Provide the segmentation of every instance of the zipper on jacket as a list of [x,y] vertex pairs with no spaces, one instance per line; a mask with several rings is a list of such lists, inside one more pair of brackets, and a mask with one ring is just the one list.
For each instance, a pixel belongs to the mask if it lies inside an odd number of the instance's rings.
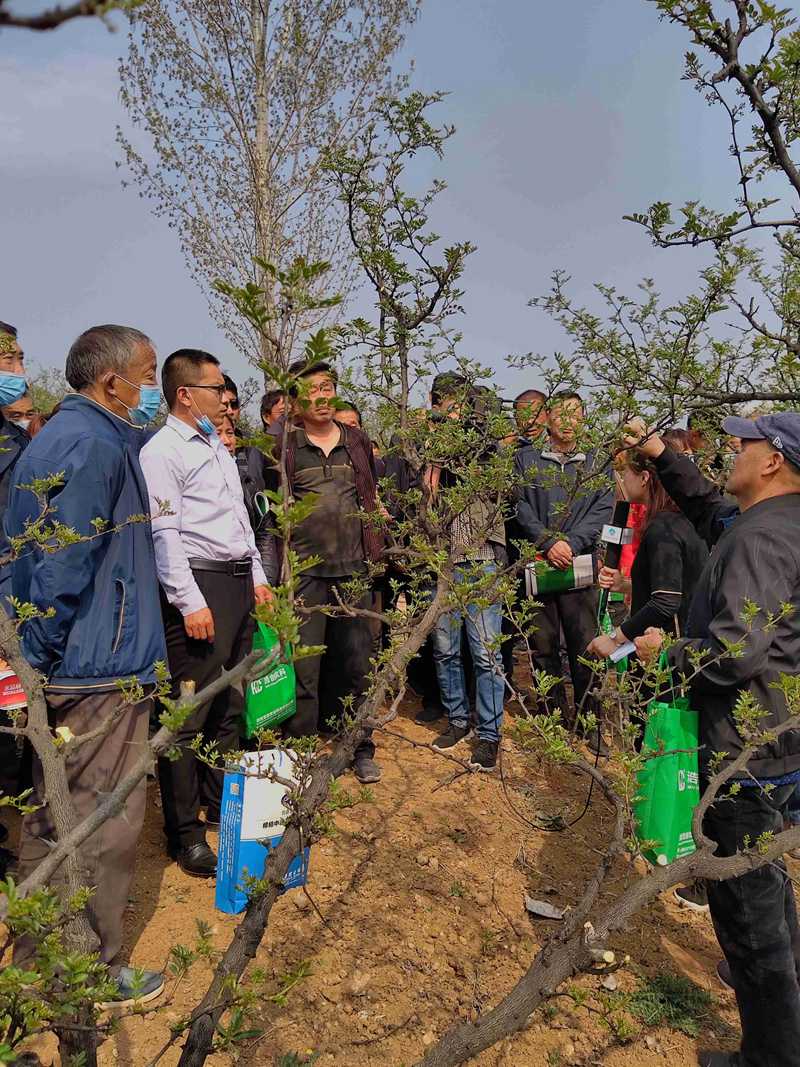
[[120,643],[125,610],[126,596],[126,590],[124,582],[120,579],[116,579],[114,582],[122,588],[122,598],[120,608],[120,616],[116,636],[111,651],[112,655],[116,654]]

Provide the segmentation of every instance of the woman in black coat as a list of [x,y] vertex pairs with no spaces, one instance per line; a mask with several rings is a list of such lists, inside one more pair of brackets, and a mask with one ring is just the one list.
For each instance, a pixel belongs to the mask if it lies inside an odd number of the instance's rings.
[[651,626],[676,636],[683,633],[693,590],[708,557],[708,548],[691,523],[678,509],[663,487],[652,464],[638,453],[624,453],[618,476],[623,497],[633,503],[644,503],[647,509],[641,541],[628,580],[619,570],[603,567],[598,580],[601,588],[630,594],[630,614],[612,634],[598,636],[589,647],[589,652],[603,658],[607,657],[618,647],[640,636]]

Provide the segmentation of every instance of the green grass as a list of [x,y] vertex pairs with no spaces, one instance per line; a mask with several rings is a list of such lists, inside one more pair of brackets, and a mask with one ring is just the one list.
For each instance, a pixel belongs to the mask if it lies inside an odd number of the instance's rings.
[[652,978],[642,979],[638,988],[629,996],[628,1007],[633,1015],[650,1027],[664,1025],[692,1037],[698,1036],[701,1022],[708,1017],[713,1001],[711,994],[683,976],[664,972]]

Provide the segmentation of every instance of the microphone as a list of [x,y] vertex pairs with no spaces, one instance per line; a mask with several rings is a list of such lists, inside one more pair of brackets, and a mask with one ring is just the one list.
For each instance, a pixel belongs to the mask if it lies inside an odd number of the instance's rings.
[[[604,565],[613,569],[619,569],[623,547],[630,539],[630,531],[626,530],[630,509],[630,501],[618,500],[615,505],[611,524],[604,524],[600,539],[606,546],[604,560]],[[597,620],[601,621],[607,609],[609,597],[609,590],[601,589]]]

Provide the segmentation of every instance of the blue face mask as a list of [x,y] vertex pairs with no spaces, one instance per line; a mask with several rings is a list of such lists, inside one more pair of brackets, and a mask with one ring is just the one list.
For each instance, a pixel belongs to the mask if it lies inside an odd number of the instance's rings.
[[28,389],[28,384],[24,376],[5,372],[0,372],[0,406],[5,406],[15,402],[25,395]]
[[161,392],[158,387],[145,384],[135,385],[120,375],[116,375],[134,388],[138,388],[140,396],[138,406],[128,409],[130,420],[134,425],[144,426],[150,423],[158,412],[161,402]]
[[212,421],[209,416],[200,414],[195,417],[196,426],[201,432],[210,437],[216,437],[216,429]]

